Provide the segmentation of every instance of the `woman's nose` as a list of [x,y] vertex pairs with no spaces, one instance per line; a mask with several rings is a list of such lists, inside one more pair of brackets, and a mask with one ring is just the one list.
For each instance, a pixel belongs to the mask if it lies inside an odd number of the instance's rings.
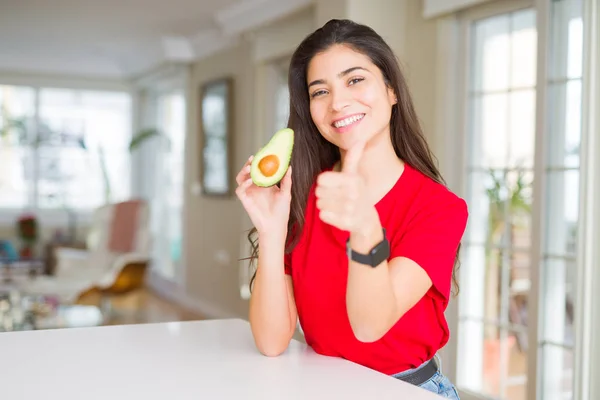
[[351,101],[350,93],[345,90],[337,90],[331,92],[331,107],[332,111],[337,112],[341,111],[345,108],[350,105]]

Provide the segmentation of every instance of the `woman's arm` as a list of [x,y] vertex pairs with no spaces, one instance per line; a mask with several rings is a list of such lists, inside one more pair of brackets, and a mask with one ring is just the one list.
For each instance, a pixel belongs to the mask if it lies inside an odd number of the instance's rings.
[[[448,197],[442,201],[437,199],[413,217],[402,236],[391,243],[391,260],[383,262],[375,268],[350,261],[346,297],[349,319],[356,336],[360,341],[370,342],[378,340],[433,287],[441,298],[448,300],[450,292],[452,273],[457,249],[466,226],[468,212],[466,203],[458,197]],[[354,229],[350,235],[350,244],[355,251],[367,253],[383,239],[382,229],[376,209],[368,212],[361,229]]]
[[297,320],[297,314],[291,277],[284,273],[284,255],[285,235],[271,237],[259,237],[259,246],[258,266],[250,300],[249,318],[255,342],[260,352],[267,356],[278,356],[287,348],[295,331]]
[[[354,333],[357,339],[363,342],[372,342],[379,339],[411,308],[424,296],[431,286],[432,282],[428,274],[419,265],[407,258],[397,257],[389,261],[384,261],[375,268],[349,260],[349,266],[346,297],[348,316]],[[375,209],[370,222],[360,234],[354,233],[350,234],[350,244],[353,250],[362,253],[367,253],[383,239],[382,227]]]

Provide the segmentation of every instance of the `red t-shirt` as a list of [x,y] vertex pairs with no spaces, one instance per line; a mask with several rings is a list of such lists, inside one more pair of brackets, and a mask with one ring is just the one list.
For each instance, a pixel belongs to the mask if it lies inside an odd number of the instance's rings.
[[309,195],[305,214],[306,220],[299,243],[292,252],[285,257],[285,273],[292,275],[295,297],[299,319],[306,341],[316,352],[324,355],[341,357],[389,375],[413,368],[432,358],[448,341],[449,331],[444,314],[450,296],[452,271],[457,248],[465,229],[467,218],[467,207],[465,201],[415,169],[406,164],[404,170],[394,187],[375,205],[382,225],[386,230],[391,249],[390,260],[395,257],[403,256],[411,259],[421,266],[430,276],[433,286],[423,298],[398,321],[380,340],[370,343],[362,343],[355,338],[348,319],[345,300],[348,265],[346,242],[350,234],[321,221],[318,216],[313,185]]

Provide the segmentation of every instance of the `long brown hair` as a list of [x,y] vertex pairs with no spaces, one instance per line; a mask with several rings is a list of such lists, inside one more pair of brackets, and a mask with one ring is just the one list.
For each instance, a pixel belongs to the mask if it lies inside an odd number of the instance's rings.
[[[290,96],[290,113],[287,127],[294,129],[294,147],[291,158],[292,172],[292,181],[290,214],[288,224],[286,254],[290,253],[299,241],[304,224],[305,210],[309,192],[317,175],[325,169],[330,167],[341,158],[337,147],[323,138],[311,118],[307,80],[308,65],[313,57],[334,45],[345,45],[367,56],[379,68],[388,87],[392,88],[398,99],[391,112],[390,129],[391,138],[395,152],[400,159],[436,182],[446,185],[434,161],[434,157],[426,141],[412,101],[408,87],[397,60],[392,50],[384,40],[370,27],[347,20],[332,19],[303,40],[292,56],[289,69],[288,83]],[[258,238],[254,227],[247,236],[252,248],[250,263],[258,258]],[[460,245],[455,260],[452,278],[457,291],[458,285],[456,277]],[[250,288],[256,275],[255,271],[250,282]]]

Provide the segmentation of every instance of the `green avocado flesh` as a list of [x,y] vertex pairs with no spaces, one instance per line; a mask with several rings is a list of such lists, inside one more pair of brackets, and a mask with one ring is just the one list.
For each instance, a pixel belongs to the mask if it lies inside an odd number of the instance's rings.
[[289,128],[285,128],[276,132],[267,144],[256,153],[252,161],[250,175],[255,185],[262,187],[269,187],[274,185],[281,181],[289,167],[294,141],[294,131]]

